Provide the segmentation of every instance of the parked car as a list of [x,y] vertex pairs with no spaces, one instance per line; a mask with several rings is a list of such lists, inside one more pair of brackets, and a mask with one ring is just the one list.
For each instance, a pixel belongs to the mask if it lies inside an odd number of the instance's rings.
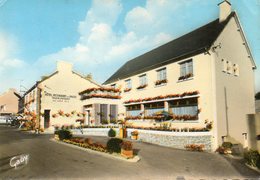
[[0,116],[0,124],[6,124],[6,125],[11,123],[10,116]]

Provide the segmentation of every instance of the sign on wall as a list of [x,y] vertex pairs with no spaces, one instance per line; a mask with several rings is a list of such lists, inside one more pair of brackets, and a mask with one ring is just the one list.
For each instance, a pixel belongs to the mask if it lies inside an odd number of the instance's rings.
[[47,97],[51,97],[53,102],[68,102],[72,99],[76,99],[78,97],[74,95],[59,94],[55,93],[49,93],[45,91],[44,90],[44,95]]

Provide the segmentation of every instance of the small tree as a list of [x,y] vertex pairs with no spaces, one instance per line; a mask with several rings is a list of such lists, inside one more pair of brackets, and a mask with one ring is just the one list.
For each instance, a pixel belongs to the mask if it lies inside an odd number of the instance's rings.
[[110,130],[108,132],[108,136],[111,137],[115,137],[116,135],[116,131],[114,129],[110,128]]
[[257,94],[256,92],[255,98],[256,100],[260,100],[260,92],[258,92]]

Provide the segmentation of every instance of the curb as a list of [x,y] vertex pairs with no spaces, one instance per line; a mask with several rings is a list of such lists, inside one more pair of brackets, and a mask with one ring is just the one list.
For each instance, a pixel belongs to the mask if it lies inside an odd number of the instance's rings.
[[73,148],[76,149],[82,150],[90,153],[100,155],[104,157],[115,159],[121,160],[127,162],[135,163],[139,161],[140,159],[140,157],[138,156],[134,156],[134,158],[130,159],[128,159],[124,158],[117,154],[113,153],[114,154],[109,154],[105,153],[92,150],[85,148],[70,144],[64,142],[58,141],[53,138],[51,138],[50,141],[56,142],[56,143],[68,146]]
[[254,167],[246,163],[245,164],[246,166],[251,169],[259,173],[260,173],[260,170],[256,167]]

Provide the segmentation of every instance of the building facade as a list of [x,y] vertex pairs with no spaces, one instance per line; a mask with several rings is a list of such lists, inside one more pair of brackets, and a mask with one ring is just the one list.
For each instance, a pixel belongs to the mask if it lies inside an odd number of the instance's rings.
[[162,123],[158,121],[161,113],[168,113],[171,118],[165,120],[171,128],[190,131],[195,129],[200,130],[207,130],[211,132],[212,141],[212,145],[214,149],[224,141],[229,141],[247,146],[246,134],[248,130],[246,123],[247,115],[255,113],[254,93],[254,70],[256,66],[247,42],[237,14],[231,11],[231,5],[228,1],[224,1],[218,5],[220,10],[219,18],[185,35],[127,62],[103,84],[117,88],[121,87],[122,93],[122,98],[119,104],[119,114],[123,114],[128,123],[134,126],[139,126],[147,127],[158,126]]
[[1,95],[0,96],[0,116],[7,116],[18,113],[19,104],[18,102],[20,97],[18,93],[17,93],[15,89],[9,89],[9,90]]
[[49,76],[43,77],[41,81],[39,81],[24,94],[24,101],[25,105],[24,112],[28,120],[34,120],[36,124],[36,128],[38,127],[46,129],[54,126],[71,125],[76,125],[78,121],[80,122],[85,119],[86,115],[83,110],[83,103],[80,98],[79,91],[83,91],[86,87],[99,87],[99,85],[89,78],[84,77],[77,73],[72,70],[72,64],[67,63],[60,60],[57,64],[57,69],[54,73]]

